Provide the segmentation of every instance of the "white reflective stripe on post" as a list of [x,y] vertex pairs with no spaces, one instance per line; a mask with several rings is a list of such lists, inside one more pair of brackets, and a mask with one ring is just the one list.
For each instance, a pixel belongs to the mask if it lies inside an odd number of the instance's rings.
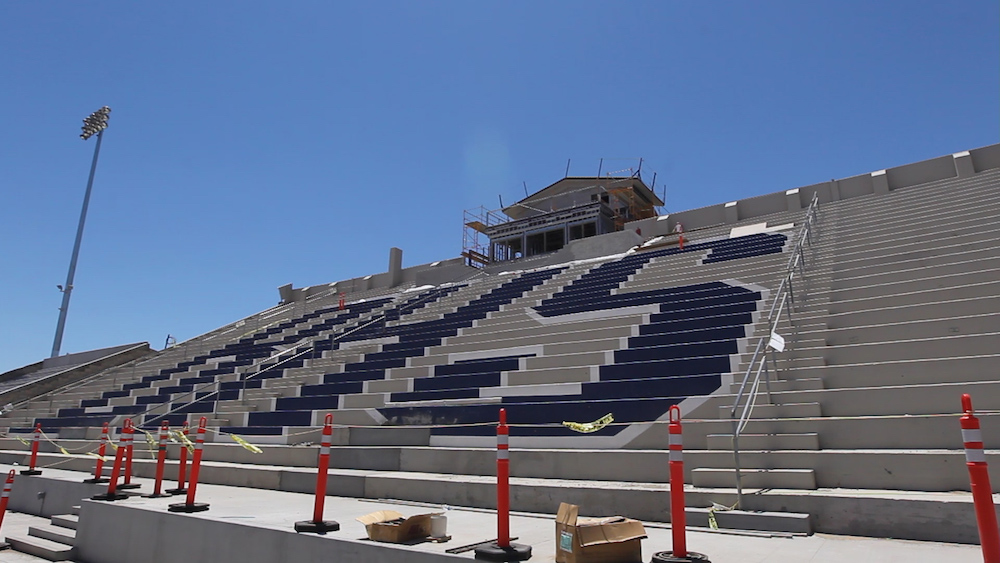
[[983,449],[975,448],[968,448],[965,450],[966,462],[978,462],[985,463],[986,461],[985,455]]
[[0,498],[8,498],[10,494],[10,490],[4,490],[0,496]]
[[330,451],[330,446],[321,446],[320,453],[320,455],[329,455]]
[[961,430],[963,442],[982,442],[982,434],[980,429],[963,429]]
[[669,450],[669,456],[668,461],[673,462],[679,462],[683,461],[683,452],[679,450]]
[[199,441],[197,443],[196,441],[195,448],[196,450],[200,450],[203,449],[203,442]]
[[668,444],[671,446],[677,445],[678,446],[683,446],[683,441],[682,434],[678,434],[671,433],[669,436],[669,440]]
[[509,435],[505,434],[498,434],[497,437],[497,441],[498,445],[508,445],[509,443]]
[[498,449],[497,452],[497,459],[500,460],[508,460],[509,458],[509,450],[503,449]]

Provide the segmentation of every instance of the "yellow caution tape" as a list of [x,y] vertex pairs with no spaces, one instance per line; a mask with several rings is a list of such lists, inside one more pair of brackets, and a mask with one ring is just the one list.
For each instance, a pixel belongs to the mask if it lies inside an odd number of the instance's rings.
[[568,428],[577,432],[584,433],[592,433],[600,430],[607,426],[614,421],[612,413],[608,413],[608,414],[593,422],[587,423],[580,423],[563,421],[562,424]]
[[241,437],[234,434],[230,434],[230,437],[245,449],[259,455],[263,451],[258,447],[250,443]]
[[710,528],[717,531],[719,528],[715,515],[716,512],[721,512],[735,510],[738,503],[738,501],[731,506],[726,506],[716,502],[713,502],[708,512],[708,523]]
[[94,452],[86,452],[85,456],[86,455],[92,456],[101,460],[102,461],[106,461],[109,459],[104,456],[102,456]]
[[180,431],[171,431],[171,436],[175,437],[175,441],[180,442],[188,449],[189,453],[193,454],[195,449],[194,443],[185,435]]
[[156,452],[159,446],[158,442],[158,438],[154,437],[151,433],[142,429],[138,429],[145,434],[147,444],[149,447],[149,451],[151,458],[155,459],[157,456]]
[[57,447],[60,451],[63,454],[68,456],[72,455],[70,452],[63,447],[57,445]]
[[18,440],[23,444],[27,446],[32,444],[29,441],[23,438],[19,437],[17,437],[17,441]]

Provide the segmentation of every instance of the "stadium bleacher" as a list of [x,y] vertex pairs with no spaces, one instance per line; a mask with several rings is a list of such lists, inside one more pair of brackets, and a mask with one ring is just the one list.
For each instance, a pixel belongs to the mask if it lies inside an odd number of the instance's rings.
[[[684,410],[687,477],[695,507],[734,506],[733,408],[758,340],[779,334],[787,345],[766,355],[769,395],[760,389],[747,427],[740,435],[745,511],[759,513],[760,530],[805,524],[809,530],[968,542],[966,504],[944,493],[969,489],[955,413],[960,393],[973,393],[980,409],[1000,410],[1000,381],[992,374],[997,358],[1000,264],[996,213],[1000,200],[1000,149],[999,145],[941,159],[740,202],[637,223],[651,242],[585,261],[539,257],[429,286],[405,285],[350,293],[342,311],[333,292],[272,308],[248,319],[73,386],[21,403],[3,419],[10,433],[30,432],[36,421],[60,440],[93,439],[100,425],[132,417],[147,427],[209,419],[217,443],[206,449],[207,463],[239,461],[240,468],[213,478],[235,482],[260,469],[225,436],[235,432],[261,444],[270,463],[308,439],[329,411],[344,433],[332,459],[335,474],[366,470],[365,495],[425,502],[491,506],[475,478],[491,475],[492,443],[498,408],[507,409],[512,445],[525,462],[512,461],[514,479],[533,480],[530,487],[558,487],[561,480],[581,480],[564,493],[571,500],[588,492],[640,519],[665,520],[662,508],[643,504],[644,492],[666,482],[667,409],[676,404]],[[801,246],[805,264],[796,272],[794,301],[772,327],[765,323],[793,250]],[[990,412],[982,416],[987,449],[1000,447],[1000,417]],[[523,493],[514,509],[550,511],[551,496]],[[807,244],[800,231],[813,193],[817,202],[814,238]],[[611,413],[615,422],[581,435],[562,423],[597,421]],[[681,219],[688,229],[681,249],[667,227]],[[932,515],[959,524],[921,529]],[[17,441],[3,441],[10,458],[24,451]]]

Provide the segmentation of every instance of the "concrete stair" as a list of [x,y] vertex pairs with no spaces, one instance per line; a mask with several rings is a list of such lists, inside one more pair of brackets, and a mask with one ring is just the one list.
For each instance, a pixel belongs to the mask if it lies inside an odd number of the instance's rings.
[[[945,196],[939,186],[916,187],[890,196],[860,198],[820,207],[819,237],[806,250],[806,280],[800,280],[791,322],[783,318],[777,330],[787,338],[786,352],[775,355],[778,373],[771,372],[771,405],[767,401],[762,385],[751,420],[740,439],[744,486],[804,488],[831,486],[831,477],[786,462],[804,459],[806,449],[826,457],[828,466],[846,466],[841,457],[865,466],[864,458],[885,457],[865,449],[882,447],[913,448],[924,454],[921,465],[937,456],[935,447],[956,453],[962,444],[953,436],[957,421],[935,417],[957,412],[960,393],[972,393],[980,409],[1000,407],[1000,379],[994,373],[1000,330],[994,315],[1000,311],[999,253],[996,212],[1000,207],[1000,191],[983,191],[985,177],[942,183],[950,186]],[[735,383],[689,416],[721,419],[719,424],[694,422],[685,426],[685,445],[732,452],[732,433],[729,413],[743,374],[739,373]],[[893,478],[854,478],[851,486],[933,490],[934,483],[897,468]],[[731,459],[707,459],[693,474],[696,485],[735,484]],[[971,210],[967,202],[971,193],[985,201]],[[946,470],[929,466],[924,469],[934,476]],[[705,441],[688,437],[695,432]],[[745,358],[739,370],[748,368]]]
[[76,529],[79,522],[79,507],[73,507],[73,514],[51,516],[49,525],[29,526],[27,535],[19,535],[7,536],[6,540],[15,550],[37,556],[50,561],[71,561],[75,554],[74,546],[76,535]]

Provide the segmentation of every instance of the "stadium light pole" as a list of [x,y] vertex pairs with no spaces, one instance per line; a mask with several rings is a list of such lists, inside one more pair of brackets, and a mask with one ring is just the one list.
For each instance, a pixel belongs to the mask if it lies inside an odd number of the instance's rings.
[[103,132],[108,126],[108,121],[111,110],[108,106],[104,106],[83,120],[84,124],[82,128],[81,139],[87,140],[96,133],[97,139],[82,207],[65,286],[57,286],[63,294],[57,326],[52,349],[51,357],[58,357],[60,350],[73,286],[76,267],[84,229],[85,222],[100,150]]

